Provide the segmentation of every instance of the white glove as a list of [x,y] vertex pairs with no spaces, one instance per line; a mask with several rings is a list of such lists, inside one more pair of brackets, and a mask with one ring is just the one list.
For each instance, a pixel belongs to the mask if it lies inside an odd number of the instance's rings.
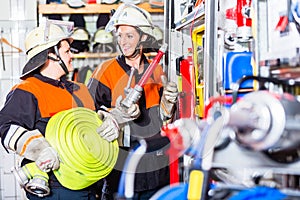
[[54,148],[49,146],[50,147],[45,148],[39,155],[39,156],[35,162],[39,169],[40,169],[45,172],[49,172],[51,170],[55,170],[59,168],[60,164],[59,156]]
[[119,134],[119,126],[117,122],[114,118],[113,115],[108,112],[107,112],[100,110],[99,109],[98,114],[99,118],[102,120],[102,124],[97,129],[98,134],[104,139],[105,139],[110,142],[118,138]]
[[164,88],[163,93],[161,99],[160,107],[161,109],[161,113],[164,117],[171,118],[173,114],[174,110],[174,106],[177,102],[178,95],[178,91],[177,84],[173,82],[167,82],[167,77],[165,76],[161,76],[161,78]]
[[116,107],[111,110],[110,111],[110,112],[113,116],[117,122],[119,126],[121,126],[130,121],[132,121],[139,117],[140,113],[140,110],[138,105],[137,104],[133,104],[127,109],[121,106],[122,96],[119,96],[116,101]]
[[[51,170],[55,170],[59,168],[59,157],[57,153],[54,148],[52,148],[48,142],[42,134],[37,129],[29,131],[25,129],[22,127],[18,127],[14,135],[15,139],[16,140],[11,140],[10,149],[14,150],[20,155],[30,160],[35,161],[36,165],[43,171],[48,172]],[[13,148],[15,145],[16,149]]]
[[108,141],[112,141],[118,138],[120,128],[126,123],[135,119],[139,117],[140,113],[139,106],[136,104],[131,105],[128,109],[122,107],[120,103],[122,99],[122,95],[117,98],[116,105],[117,106],[108,112],[107,112],[100,110],[98,112],[99,117],[103,122],[99,128],[98,127],[97,131],[100,135],[102,137]]

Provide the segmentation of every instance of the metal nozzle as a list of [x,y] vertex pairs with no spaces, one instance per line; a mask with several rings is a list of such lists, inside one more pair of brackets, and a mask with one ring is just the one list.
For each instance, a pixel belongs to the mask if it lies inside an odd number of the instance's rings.
[[159,50],[164,53],[166,52],[168,46],[165,42],[160,48]]
[[49,178],[47,173],[40,170],[38,168],[35,164],[36,163],[30,163],[20,168],[14,168],[12,171],[18,182],[22,188],[31,193],[40,197],[44,197],[50,194],[50,190],[49,186],[48,181]]
[[49,182],[45,180],[44,177],[33,177],[25,186],[25,188],[27,191],[40,197],[44,197],[49,195],[50,193],[50,189],[48,183]]
[[138,85],[137,85],[132,89],[131,89],[129,93],[126,97],[121,103],[121,105],[122,105],[127,108],[130,108],[130,106],[137,102],[141,96],[143,89],[143,88]]

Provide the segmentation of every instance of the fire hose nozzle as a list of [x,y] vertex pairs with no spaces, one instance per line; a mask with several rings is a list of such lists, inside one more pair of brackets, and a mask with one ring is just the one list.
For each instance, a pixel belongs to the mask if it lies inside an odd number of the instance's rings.
[[124,100],[121,102],[122,106],[123,106],[128,109],[132,105],[138,101],[141,96],[143,89],[141,86],[137,85],[134,88],[130,89],[130,91]]
[[31,193],[40,197],[44,197],[50,194],[50,190],[48,182],[49,178],[47,173],[42,171],[38,168],[34,162],[27,164],[20,168],[15,168],[13,169],[13,173],[21,187],[23,188],[27,191]]
[[[160,61],[165,52],[166,52],[167,48],[168,45],[166,43],[162,45],[157,54],[139,81],[135,86],[135,87],[129,90],[129,92],[126,97],[121,103],[121,105],[128,109],[131,105],[137,102],[141,96],[142,95],[143,87],[146,82],[151,75],[153,71],[156,67]],[[129,87],[126,87],[126,91],[127,89]],[[131,74],[130,78],[132,76]]]
[[159,51],[163,52],[164,54],[166,51],[168,46],[165,42],[160,48]]

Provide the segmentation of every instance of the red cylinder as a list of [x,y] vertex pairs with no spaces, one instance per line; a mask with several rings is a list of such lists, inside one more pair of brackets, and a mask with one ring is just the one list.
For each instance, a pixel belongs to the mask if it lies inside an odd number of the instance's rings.
[[252,23],[252,21],[250,17],[250,12],[251,0],[237,0],[237,11],[236,9],[237,15],[237,26],[239,27],[246,26],[251,27]]

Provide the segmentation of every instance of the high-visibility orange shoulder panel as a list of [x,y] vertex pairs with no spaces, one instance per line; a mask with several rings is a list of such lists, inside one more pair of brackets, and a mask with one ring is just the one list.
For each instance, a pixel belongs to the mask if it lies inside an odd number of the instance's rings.
[[[111,105],[115,107],[116,100],[121,94],[124,99],[125,96],[124,89],[127,85],[129,76],[119,64],[116,59],[112,59],[102,63],[94,72],[92,76],[95,79],[99,81],[110,89],[112,93],[112,100]],[[164,74],[161,66],[159,64],[153,72],[152,76],[148,79],[144,87],[146,98],[146,107],[149,108],[159,104],[160,97],[158,92],[162,85],[160,76]],[[131,89],[136,85],[134,76],[131,83]]]
[[[78,106],[71,94],[65,89],[58,87],[52,85],[44,82],[34,77],[30,77],[23,81],[19,84],[14,87],[13,89],[17,88],[32,93],[37,99],[38,103],[38,107],[43,118],[51,117],[58,112],[76,107]],[[93,108],[93,102],[92,98],[88,92],[88,91],[80,90],[85,87],[81,87],[75,94],[83,103],[83,104],[89,108]]]

